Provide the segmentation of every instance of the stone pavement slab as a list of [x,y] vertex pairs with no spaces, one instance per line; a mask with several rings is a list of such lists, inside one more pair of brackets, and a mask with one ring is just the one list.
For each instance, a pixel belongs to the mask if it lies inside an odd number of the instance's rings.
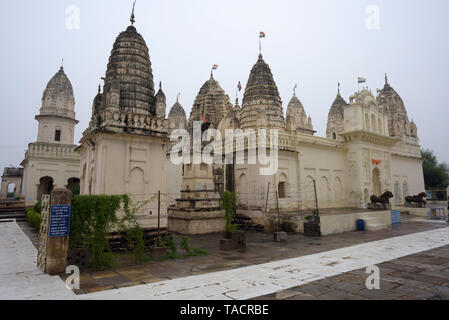
[[48,300],[73,299],[76,297],[75,293],[66,286],[59,276],[50,276],[45,274],[36,266],[37,256],[37,250],[15,221],[14,222],[0,223],[0,300],[20,300],[31,299],[35,300],[42,299]]

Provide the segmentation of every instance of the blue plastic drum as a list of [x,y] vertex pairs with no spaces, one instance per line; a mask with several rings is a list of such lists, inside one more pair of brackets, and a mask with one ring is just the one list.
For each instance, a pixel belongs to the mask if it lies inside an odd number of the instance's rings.
[[357,230],[360,231],[365,231],[365,221],[363,219],[359,219],[358,221],[357,219]]

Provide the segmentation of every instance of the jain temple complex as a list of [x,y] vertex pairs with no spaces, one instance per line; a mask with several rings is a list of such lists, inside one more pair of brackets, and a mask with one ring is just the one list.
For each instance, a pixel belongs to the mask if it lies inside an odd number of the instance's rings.
[[[316,137],[312,121],[295,93],[286,107],[286,114],[270,67],[260,53],[250,71],[241,106],[238,100],[233,104],[212,74],[200,89],[188,118],[179,101],[168,111],[161,83],[155,88],[148,46],[133,24],[119,34],[113,46],[106,71],[104,86],[93,99],[91,120],[78,146],[74,144],[75,116],[75,102],[73,88],[62,67],[49,82],[42,97],[42,107],[36,119],[39,123],[37,141],[30,144],[25,155],[22,192],[27,206],[31,206],[54,187],[66,187],[72,189],[79,184],[81,194],[130,194],[135,202],[143,204],[138,213],[138,219],[145,228],[157,225],[157,194],[161,191],[161,206],[160,210],[162,225],[184,233],[203,233],[221,231],[223,218],[222,213],[216,208],[220,193],[226,190],[235,192],[240,213],[263,225],[269,225],[270,218],[276,214],[278,204],[284,219],[294,219],[300,212],[315,210],[316,206],[329,212],[349,208],[354,212],[365,212],[371,195],[379,196],[389,190],[395,195],[391,202],[393,206],[403,206],[405,197],[424,192],[424,183],[421,154],[416,124],[410,122],[402,99],[385,76],[385,86],[375,95],[367,89],[357,92],[347,100],[338,93],[331,105],[327,122],[326,137]],[[259,129],[278,129],[278,171],[271,175],[261,175],[259,169],[264,166],[259,163],[199,165],[191,164],[174,165],[170,159],[170,151],[174,144],[169,135],[176,129],[185,129],[191,133],[196,121],[206,122],[225,136],[226,129],[254,130],[257,134]],[[234,159],[239,146],[247,158],[252,146],[246,139],[244,144],[232,148],[231,155]]]

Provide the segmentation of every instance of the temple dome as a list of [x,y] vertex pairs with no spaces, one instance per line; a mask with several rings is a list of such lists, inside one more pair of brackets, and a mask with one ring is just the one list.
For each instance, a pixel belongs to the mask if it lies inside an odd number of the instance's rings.
[[42,97],[42,107],[40,111],[40,115],[56,115],[68,117],[74,119],[75,115],[74,111],[75,103],[74,95],[72,86],[70,81],[66,75],[62,66],[59,71],[54,75],[48,83]]
[[407,114],[404,102],[400,96],[390,85],[386,77],[385,87],[381,90],[380,90],[376,100],[383,107],[385,111],[391,114]]
[[182,119],[186,120],[186,115],[185,111],[181,105],[178,100],[177,100],[175,104],[172,107],[169,113],[168,118],[171,119],[175,118],[178,119]]
[[331,115],[335,116],[340,119],[343,120],[344,116],[344,107],[348,105],[348,104],[340,94],[340,92],[339,92],[336,97],[334,101],[331,106],[329,113],[329,117]]
[[113,46],[109,60],[106,73],[104,94],[108,95],[109,91],[114,91],[119,93],[118,107],[122,109],[130,108],[135,112],[146,114],[150,113],[154,115],[154,100],[155,102],[153,77],[149,52],[148,48],[143,37],[139,34],[134,26],[129,26],[125,31],[120,33]]
[[298,98],[294,92],[292,99],[289,102],[287,110],[286,125],[287,130],[292,131],[300,131],[304,132],[304,130],[313,130],[313,126],[309,125],[309,121],[302,103]]
[[389,120],[389,131],[390,135],[395,136],[404,136],[410,134],[409,121],[405,105],[402,99],[396,91],[392,88],[388,82],[387,76],[385,76],[385,84],[384,89],[380,90],[376,100],[384,112],[388,114]]
[[268,127],[280,128],[284,127],[284,118],[281,99],[269,65],[264,61],[262,55],[260,54],[257,62],[252,68],[246,88],[243,100],[241,116],[241,123],[242,129],[253,127],[257,127],[258,123],[266,123]]
[[155,97],[160,101],[166,102],[164,101],[166,101],[166,97],[162,89],[162,85],[160,83],[159,89]]
[[188,128],[192,130],[194,121],[202,121],[202,115],[204,115],[206,121],[210,123],[213,127],[217,128],[220,122],[232,108],[232,106],[229,97],[221,87],[218,81],[214,80],[213,74],[211,74],[210,79],[204,83],[195,99],[191,114],[189,118]]
[[326,133],[327,138],[341,140],[340,134],[344,131],[344,109],[348,104],[341,95],[339,89],[337,96],[332,104],[328,115],[328,119]]
[[231,130],[235,130],[240,128],[240,115],[241,109],[238,102],[238,99],[236,99],[236,103],[234,107],[227,114],[221,121],[217,129],[219,130],[222,135],[223,139],[225,136],[226,130],[230,129]]

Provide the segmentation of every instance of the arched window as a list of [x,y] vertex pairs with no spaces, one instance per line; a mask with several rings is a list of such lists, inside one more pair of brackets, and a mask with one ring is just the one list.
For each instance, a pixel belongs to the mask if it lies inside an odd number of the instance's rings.
[[342,205],[344,204],[344,191],[342,182],[340,178],[338,177],[335,178],[334,187],[334,201],[337,202]]
[[280,199],[283,199],[287,197],[287,177],[285,174],[281,174],[279,178],[278,189],[278,195]]
[[319,200],[323,202],[328,202],[330,199],[329,194],[330,196],[329,184],[328,179],[325,177],[321,177],[320,181],[319,190]]
[[305,187],[303,191],[303,198],[309,202],[313,201],[314,202],[315,200],[314,183],[313,184],[314,178],[311,176],[307,176],[305,179]]
[[58,127],[55,128],[55,141],[60,142],[62,138],[62,128],[58,126]]
[[399,184],[397,181],[394,185],[394,195],[395,201],[398,205],[400,202],[400,197]]
[[337,138],[337,136],[335,132],[333,134],[333,139],[336,140]]
[[368,114],[365,114],[365,122],[366,130],[370,131],[368,130],[370,130],[370,122]]
[[47,125],[46,124],[43,128],[41,140],[44,141],[49,141],[49,130]]
[[404,182],[402,187],[402,191],[403,197],[402,199],[405,203],[405,199],[408,195],[409,197],[408,192],[408,186],[407,182]]
[[372,126],[372,130],[373,132],[377,132],[377,127],[376,118],[374,114],[371,117]]

